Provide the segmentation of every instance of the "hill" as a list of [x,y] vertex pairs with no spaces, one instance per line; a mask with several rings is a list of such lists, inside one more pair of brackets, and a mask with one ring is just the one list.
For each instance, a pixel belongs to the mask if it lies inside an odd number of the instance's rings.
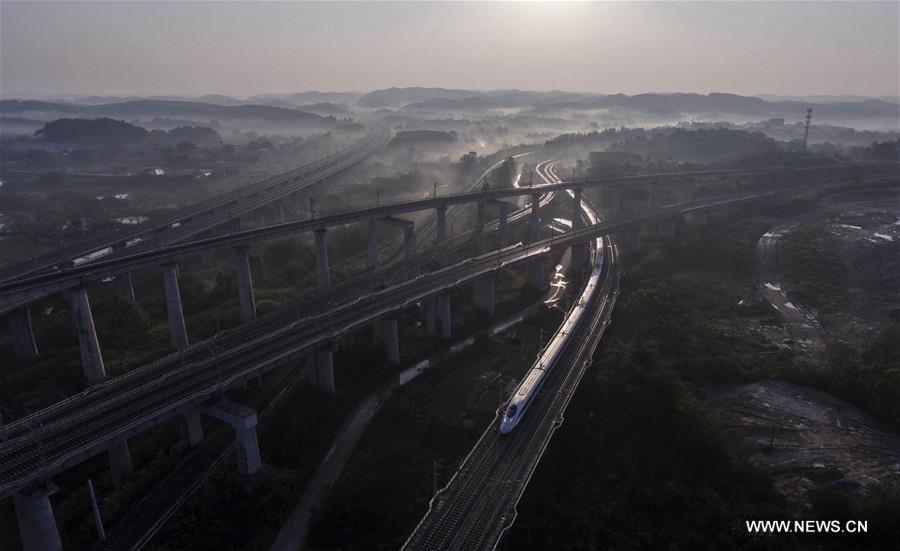
[[237,105],[221,105],[203,102],[143,99],[95,105],[87,105],[27,100],[0,100],[0,111],[7,115],[12,114],[38,119],[49,120],[68,115],[75,115],[79,117],[144,118],[150,117],[195,118],[227,120],[252,120],[276,123],[289,123],[317,127],[331,127],[336,122],[333,117],[326,117],[294,109],[249,104]]

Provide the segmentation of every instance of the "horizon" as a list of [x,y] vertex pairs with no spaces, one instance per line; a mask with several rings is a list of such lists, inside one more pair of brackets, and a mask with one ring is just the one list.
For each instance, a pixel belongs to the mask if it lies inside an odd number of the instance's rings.
[[[653,90],[681,90],[704,94],[716,92],[740,95],[900,97],[900,3],[883,3],[524,3],[338,3],[158,2],[109,3],[4,1],[0,6],[0,94],[3,98],[66,95],[107,96],[196,96],[220,94],[236,97],[290,94],[292,90],[340,90],[356,92],[396,87],[437,87],[476,90],[529,90],[538,77],[554,82],[549,88],[579,93],[635,95]],[[867,28],[864,41],[855,32]]]
[[393,86],[382,88],[363,90],[346,90],[308,89],[285,92],[265,92],[248,95],[211,92],[196,94],[113,94],[109,95],[86,92],[73,92],[41,95],[37,94],[23,94],[10,96],[0,95],[0,101],[20,100],[76,102],[79,100],[92,98],[114,100],[119,99],[160,100],[158,101],[196,100],[212,96],[217,96],[236,100],[247,101],[259,98],[312,94],[350,94],[362,96],[376,92],[388,90],[403,90],[414,89],[460,91],[481,94],[513,92],[544,94],[556,93],[603,97],[620,96],[632,97],[646,95],[674,96],[679,95],[695,95],[699,96],[726,95],[761,99],[765,101],[782,101],[824,99],[856,98],[873,99],[885,101],[900,101],[900,95],[828,94],[777,94],[766,92],[747,94],[717,91],[704,92],[686,91],[649,91],[632,93],[614,92],[584,92],[561,89],[530,89],[508,88],[484,89],[455,88],[423,85],[419,86]]

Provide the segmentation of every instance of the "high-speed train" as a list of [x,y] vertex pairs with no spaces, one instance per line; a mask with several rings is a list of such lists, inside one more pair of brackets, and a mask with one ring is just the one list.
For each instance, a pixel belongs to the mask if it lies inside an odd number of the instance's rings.
[[[592,270],[582,293],[564,321],[535,363],[522,380],[508,404],[499,428],[501,433],[508,433],[514,429],[523,417],[531,401],[537,394],[546,375],[556,362],[561,354],[567,338],[575,331],[587,312],[588,305],[599,283],[604,260],[605,250],[602,238],[598,238],[595,243],[597,252],[595,256]],[[598,220],[594,211],[583,202],[582,211],[591,225],[596,224]]]

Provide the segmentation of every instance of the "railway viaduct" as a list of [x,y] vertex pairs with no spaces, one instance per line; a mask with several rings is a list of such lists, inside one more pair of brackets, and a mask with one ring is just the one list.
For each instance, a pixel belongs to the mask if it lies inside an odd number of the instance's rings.
[[[84,377],[91,386],[81,393],[0,429],[0,497],[13,496],[25,549],[49,549],[61,547],[49,500],[51,476],[100,452],[108,451],[114,480],[131,470],[127,439],[170,418],[181,417],[185,442],[195,444],[203,437],[201,414],[216,418],[234,427],[241,474],[251,475],[262,465],[255,433],[256,413],[249,408],[219,399],[223,391],[287,362],[306,361],[307,373],[319,389],[334,393],[334,371],[331,344],[336,338],[367,323],[382,322],[386,358],[393,363],[400,361],[397,316],[406,305],[422,301],[427,305],[427,331],[450,337],[450,289],[474,280],[476,307],[493,313],[495,273],[508,266],[538,259],[552,248],[568,246],[613,233],[623,236],[626,247],[639,247],[639,227],[651,224],[666,235],[674,232],[674,221],[683,215],[702,225],[711,210],[729,210],[748,202],[859,178],[897,178],[897,164],[812,168],[698,172],[593,180],[575,180],[558,184],[474,192],[329,213],[312,218],[240,231],[228,215],[228,234],[122,254],[69,268],[32,274],[0,282],[0,311],[8,311],[17,351],[24,357],[37,352],[26,304],[51,293],[68,292],[81,348]],[[315,234],[317,294],[327,294],[331,288],[327,236],[330,228],[353,223],[368,224],[367,270],[377,269],[375,225],[383,222],[402,228],[404,235],[403,255],[412,262],[417,250],[413,223],[400,216],[421,211],[434,211],[435,246],[448,242],[446,209],[463,204],[477,205],[476,237],[495,226],[500,249],[433,272],[417,266],[418,276],[381,289],[369,289],[339,304],[325,302],[316,313],[281,312],[257,318],[247,249],[259,241],[307,232]],[[115,379],[107,379],[84,285],[109,277],[121,278],[135,269],[162,266],[173,347],[181,351],[178,359],[155,362]],[[205,344],[205,351],[189,346],[178,287],[178,261],[219,249],[233,249],[243,325],[253,330],[234,341]],[[573,212],[578,212],[586,189],[598,189],[609,221],[540,240],[541,196],[555,191],[572,190]],[[528,243],[508,246],[509,198],[530,196]],[[666,191],[680,185],[692,199],[672,205],[660,206]],[[634,189],[643,189],[642,200],[627,206]],[[497,209],[498,221],[488,224],[486,209]],[[134,300],[126,285],[119,285],[120,292]],[[698,187],[698,180],[713,184]]]

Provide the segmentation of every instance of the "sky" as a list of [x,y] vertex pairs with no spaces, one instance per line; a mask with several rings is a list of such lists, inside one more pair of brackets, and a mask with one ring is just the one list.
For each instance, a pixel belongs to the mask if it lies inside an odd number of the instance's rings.
[[118,95],[197,95],[216,93],[238,96],[306,91],[366,91],[394,86],[435,86],[484,90],[506,88],[606,93],[679,92],[804,95],[900,95],[900,2],[666,3],[509,2],[489,3],[390,2],[386,3],[140,2],[25,2],[2,0],[0,7],[0,96],[9,97],[48,97],[75,94]]

